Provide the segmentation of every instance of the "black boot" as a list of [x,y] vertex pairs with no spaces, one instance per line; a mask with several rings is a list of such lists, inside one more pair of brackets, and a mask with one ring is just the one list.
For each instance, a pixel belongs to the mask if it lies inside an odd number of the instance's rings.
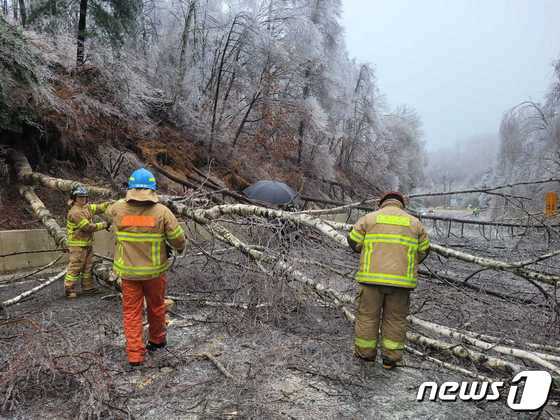
[[388,369],[386,370],[391,370],[397,367],[397,362],[386,357],[383,357],[382,360],[383,368]]
[[166,347],[167,342],[165,341],[161,343],[157,344],[150,341],[147,342],[146,348],[149,352],[153,352]]

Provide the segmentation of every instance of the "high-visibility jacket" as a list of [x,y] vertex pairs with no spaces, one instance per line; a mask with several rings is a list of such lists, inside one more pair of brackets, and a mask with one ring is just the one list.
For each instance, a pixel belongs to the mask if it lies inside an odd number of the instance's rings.
[[385,201],[379,210],[368,214],[360,218],[354,226],[348,236],[349,244],[357,251],[361,251],[360,266],[355,278],[360,284],[374,284],[410,288],[415,288],[417,284],[417,265],[428,254],[430,243],[425,229],[420,221],[403,210],[402,204],[397,200],[390,199]]
[[169,265],[166,240],[173,248],[181,250],[185,247],[186,239],[183,231],[173,213],[165,206],[159,203],[155,192],[147,189],[132,189],[127,192],[126,198],[116,202],[109,207],[106,214],[111,218],[112,224],[115,229],[115,248],[113,268],[114,272],[123,279],[134,280],[144,280],[158,277],[168,270]]
[[106,222],[93,223],[92,219],[94,215],[104,213],[109,205],[109,202],[96,204],[90,204],[80,205],[75,201],[67,215],[67,246],[87,247],[91,245],[93,240],[93,233],[97,231],[105,229],[108,226]]

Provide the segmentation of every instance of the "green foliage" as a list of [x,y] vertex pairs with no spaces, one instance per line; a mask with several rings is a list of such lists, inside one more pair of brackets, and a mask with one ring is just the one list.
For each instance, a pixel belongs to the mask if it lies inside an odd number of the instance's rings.
[[90,16],[92,16],[96,26],[100,31],[99,35],[106,38],[109,42],[115,46],[121,45],[125,40],[127,36],[133,36],[136,28],[137,17],[141,9],[141,0],[97,0],[90,2],[89,10]]
[[[142,9],[142,0],[89,0],[87,21],[88,25],[87,36],[100,38],[117,48],[125,42],[127,37],[134,37],[137,30],[137,22]],[[28,21],[43,30],[60,26],[70,28],[78,24],[76,20],[79,10],[79,1],[57,0],[43,0],[33,4]],[[74,21],[74,25],[67,21]],[[66,25],[62,24],[66,20]]]

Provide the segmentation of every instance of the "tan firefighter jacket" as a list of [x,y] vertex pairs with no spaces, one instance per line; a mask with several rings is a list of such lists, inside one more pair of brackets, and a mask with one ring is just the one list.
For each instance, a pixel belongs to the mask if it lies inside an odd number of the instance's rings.
[[107,215],[111,218],[115,231],[116,239],[113,269],[117,275],[124,279],[135,280],[141,280],[155,278],[166,272],[169,267],[166,241],[174,248],[181,250],[185,247],[186,242],[184,233],[173,213],[165,206],[159,203],[155,192],[147,189],[133,189],[128,191],[125,199],[121,199],[110,206],[107,211]]
[[93,216],[97,214],[101,214],[105,212],[110,203],[105,203],[80,205],[76,203],[73,204],[68,213],[67,218],[67,246],[72,247],[72,246],[83,247],[91,246],[93,239],[93,233],[107,228],[107,222],[92,223]]
[[348,242],[354,250],[361,251],[360,266],[355,278],[359,283],[384,285],[408,288],[415,288],[417,283],[417,266],[425,257],[429,250],[430,243],[425,229],[419,220],[404,211],[400,201],[392,199],[387,199],[378,211],[372,212],[360,218],[354,226],[348,236]]

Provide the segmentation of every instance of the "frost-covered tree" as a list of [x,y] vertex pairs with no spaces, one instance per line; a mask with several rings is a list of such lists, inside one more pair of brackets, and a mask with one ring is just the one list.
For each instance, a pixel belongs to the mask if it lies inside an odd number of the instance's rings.
[[[157,101],[157,114],[189,132],[205,145],[208,158],[226,155],[232,159],[251,153],[265,159],[284,160],[303,171],[320,172],[324,178],[334,178],[343,173],[351,182],[375,184],[385,177],[397,177],[402,188],[411,188],[421,180],[424,159],[419,119],[405,108],[392,112],[386,104],[379,88],[373,65],[357,62],[348,56],[340,23],[341,0],[82,0],[36,0],[32,12],[34,29],[78,36],[77,64],[83,63],[87,57],[92,63],[101,59],[112,66],[120,61],[120,71],[115,74],[120,86],[126,86],[126,98],[145,98],[131,109],[140,110]],[[132,85],[126,80],[132,77],[139,83]],[[152,89],[153,93],[146,96],[146,89]]]

